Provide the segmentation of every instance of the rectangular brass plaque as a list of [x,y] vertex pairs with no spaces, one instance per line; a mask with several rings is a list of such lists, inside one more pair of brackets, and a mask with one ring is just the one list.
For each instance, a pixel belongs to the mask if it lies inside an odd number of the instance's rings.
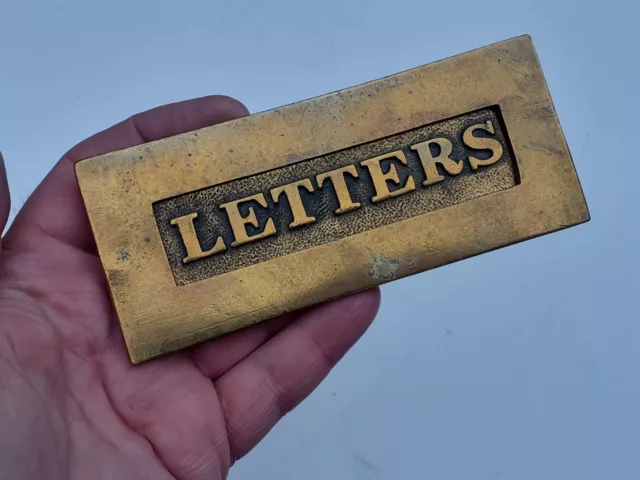
[[366,84],[205,129],[81,161],[75,169],[132,362],[137,363],[284,313],[587,221],[590,215],[530,38],[523,36]]

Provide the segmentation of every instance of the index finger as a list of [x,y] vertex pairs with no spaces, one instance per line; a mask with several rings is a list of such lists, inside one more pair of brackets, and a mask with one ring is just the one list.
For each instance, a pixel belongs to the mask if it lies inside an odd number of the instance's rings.
[[163,106],[135,115],[126,120],[79,143],[63,156],[29,198],[17,216],[5,238],[6,245],[22,245],[26,241],[35,242],[44,235],[51,237],[85,251],[94,251],[95,247],[90,227],[74,172],[74,163],[82,159],[195,130],[245,116],[249,113],[246,107],[238,101],[230,97],[214,95]]

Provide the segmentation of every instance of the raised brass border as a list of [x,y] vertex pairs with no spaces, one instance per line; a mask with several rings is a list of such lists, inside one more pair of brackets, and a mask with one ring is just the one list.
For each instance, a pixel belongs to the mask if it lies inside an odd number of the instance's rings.
[[[76,173],[131,360],[137,363],[288,312],[590,220],[588,210],[531,38],[522,36],[382,79],[201,130],[83,160],[76,165]],[[151,208],[156,201],[367,142],[493,105],[499,105],[519,168],[521,183],[516,187],[234,271],[185,286],[176,287]],[[392,259],[396,268],[393,277],[376,275],[378,263]]]

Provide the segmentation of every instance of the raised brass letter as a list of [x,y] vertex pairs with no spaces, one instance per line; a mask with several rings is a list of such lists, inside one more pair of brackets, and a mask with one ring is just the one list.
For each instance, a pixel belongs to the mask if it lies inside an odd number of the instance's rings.
[[491,119],[484,124],[480,124],[469,127],[463,134],[463,142],[470,148],[478,150],[485,149],[492,151],[492,156],[486,160],[482,160],[472,156],[469,156],[469,162],[473,170],[477,170],[481,166],[488,166],[497,162],[503,156],[503,148],[500,142],[496,139],[484,137],[477,137],[473,136],[473,132],[478,129],[482,129],[487,131],[492,134],[496,134]]
[[291,229],[316,222],[316,218],[308,216],[301,199],[300,188],[304,188],[309,192],[313,192],[314,190],[311,180],[307,178],[302,180],[278,187],[271,190],[271,195],[274,202],[278,203],[280,195],[284,193],[287,198],[290,208],[292,212],[293,220],[289,225]]
[[[425,187],[445,180],[445,177],[438,172],[436,164],[441,164],[449,175],[457,175],[462,172],[464,165],[462,161],[455,161],[450,158],[453,148],[452,142],[445,138],[437,138],[411,146],[411,149],[417,151],[422,164],[426,179],[423,183]],[[437,144],[441,151],[437,157],[433,157],[430,148],[430,144]]]
[[249,207],[249,212],[247,216],[243,217],[239,210],[239,204],[254,201],[266,209],[267,203],[264,194],[260,193],[239,200],[220,205],[220,208],[226,210],[233,232],[235,239],[231,244],[232,248],[276,234],[273,219],[269,218],[266,223],[262,232],[252,236],[247,235],[246,225],[253,225],[256,229],[260,227],[253,207]]
[[338,214],[346,213],[361,207],[360,202],[353,202],[348,189],[346,181],[346,173],[357,179],[358,175],[355,165],[348,165],[348,166],[320,174],[316,178],[319,188],[322,188],[323,184],[326,179],[329,179],[333,185],[339,204],[339,208],[334,212]]
[[392,191],[389,188],[388,182],[392,182],[396,184],[400,183],[396,167],[392,162],[387,172],[382,172],[381,161],[390,158],[397,158],[403,165],[407,165],[406,157],[402,151],[398,150],[393,152],[360,162],[367,168],[371,177],[377,194],[372,199],[373,202],[378,202],[410,192],[415,190],[415,183],[413,177],[409,176],[404,186]]
[[209,251],[203,252],[195,230],[194,221],[198,216],[196,212],[170,220],[171,225],[177,225],[183,242],[187,251],[187,256],[183,259],[183,263],[185,264],[223,252],[227,249],[222,237],[218,237],[213,247]]

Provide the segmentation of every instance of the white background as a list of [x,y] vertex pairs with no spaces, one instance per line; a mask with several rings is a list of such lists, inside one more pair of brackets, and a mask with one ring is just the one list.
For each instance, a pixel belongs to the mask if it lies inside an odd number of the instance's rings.
[[229,94],[245,102],[253,113],[384,76],[524,33],[532,34],[594,218],[589,224],[477,257],[384,286],[382,311],[373,327],[323,384],[303,405],[288,416],[258,448],[232,470],[231,480],[270,478],[315,480],[378,479],[496,480],[640,479],[640,421],[639,214],[640,61],[638,31],[640,8],[638,0],[436,1],[249,1],[0,0],[0,146],[5,156],[16,211],[59,156],[78,141],[137,112],[168,102],[214,93]]

